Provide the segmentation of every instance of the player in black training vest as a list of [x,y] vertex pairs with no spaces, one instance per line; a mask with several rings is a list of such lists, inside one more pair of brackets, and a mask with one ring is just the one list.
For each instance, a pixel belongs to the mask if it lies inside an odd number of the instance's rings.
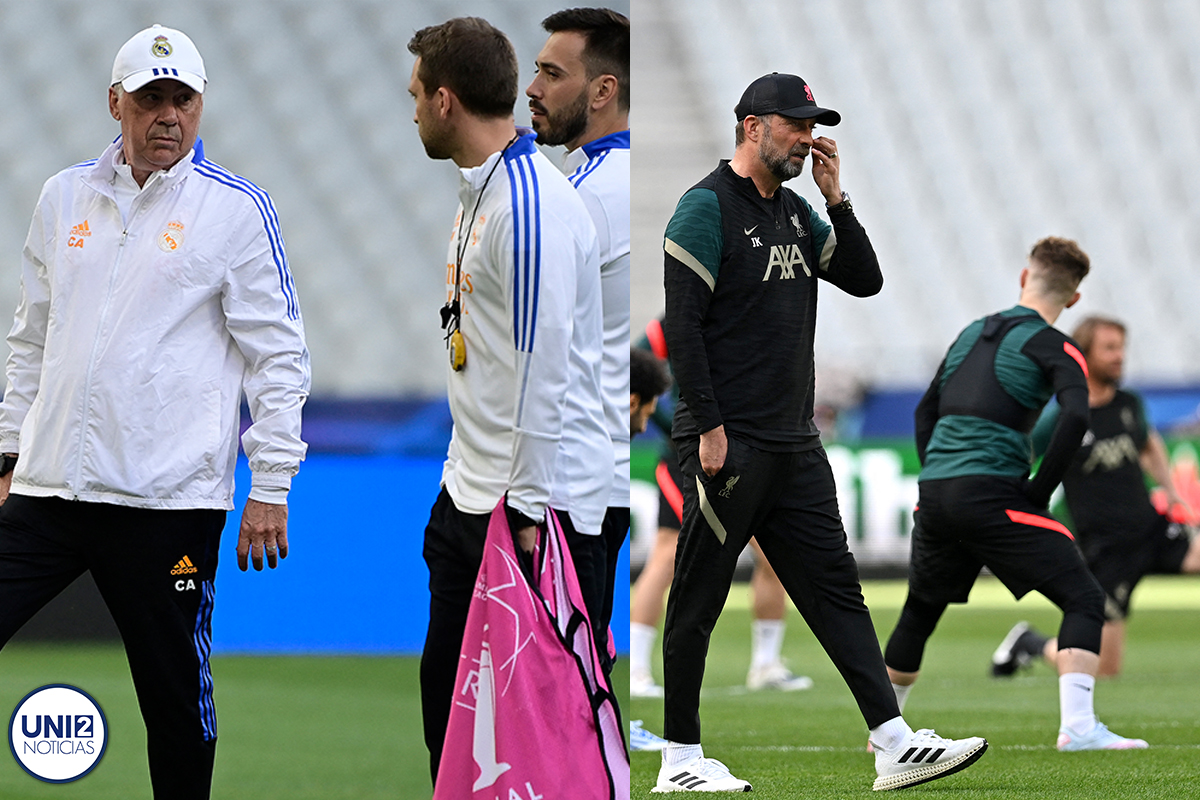
[[[1117,736],[1095,718],[1093,699],[1103,621],[1104,593],[1083,561],[1069,531],[1046,511],[1051,495],[1078,449],[1088,423],[1086,365],[1075,343],[1052,326],[1063,310],[1079,300],[1078,285],[1091,268],[1088,256],[1071,240],[1049,237],[1036,243],[1020,276],[1021,295],[1017,306],[971,323],[953,343],[916,412],[917,449],[922,463],[912,542],[908,597],[884,656],[901,707],[919,673],[925,645],[949,602],[964,603],[982,567],[986,565],[1017,599],[1035,589],[1064,611],[1059,637],[1064,646],[1058,661],[1061,717],[1058,750],[1126,749],[1147,747],[1145,741]],[[1053,395],[1061,410],[1039,471],[1030,479],[1031,433],[1040,411]]]
[[[1121,670],[1130,594],[1145,574],[1200,573],[1200,540],[1185,523],[1194,518],[1194,510],[1187,508],[1170,480],[1167,453],[1161,438],[1147,421],[1141,398],[1134,392],[1119,388],[1123,370],[1126,329],[1118,320],[1095,316],[1085,319],[1072,334],[1087,359],[1090,424],[1083,443],[1062,480],[1077,539],[1089,567],[1104,590],[1106,598],[1098,676],[1116,676]],[[1054,665],[1057,659],[1057,638],[1046,638],[1023,622],[1016,624],[993,656],[993,675],[1007,676],[1041,656]],[[1059,412],[1053,405],[1041,417],[1033,434],[1035,451],[1040,452]],[[1155,507],[1145,482],[1145,473],[1166,492],[1168,510],[1164,515]]]

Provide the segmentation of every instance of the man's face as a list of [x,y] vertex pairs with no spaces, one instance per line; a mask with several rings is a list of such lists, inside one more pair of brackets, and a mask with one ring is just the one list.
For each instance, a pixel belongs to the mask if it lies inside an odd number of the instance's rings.
[[583,59],[585,39],[582,34],[569,30],[551,34],[536,60],[537,74],[525,92],[530,99],[531,124],[536,133],[538,144],[553,145],[566,144],[571,150],[587,128],[589,109],[589,84]]
[[631,435],[635,435],[646,430],[648,420],[655,410],[657,405],[657,397],[651,398],[648,402],[642,403],[638,394],[631,392],[630,413],[630,421]]
[[1096,329],[1091,347],[1086,358],[1090,377],[1102,383],[1114,385],[1119,384],[1122,375],[1125,344],[1125,336],[1121,330],[1112,326],[1102,325]]
[[449,126],[439,116],[434,102],[438,97],[437,93],[431,96],[427,96],[424,85],[418,76],[421,60],[419,56],[414,64],[410,81],[409,92],[415,101],[414,120],[418,127],[419,136],[429,158],[437,160],[447,159],[451,157],[449,145]]
[[813,142],[813,133],[815,126],[815,119],[796,119],[778,115],[762,117],[763,129],[759,144],[759,158],[773,176],[781,182],[787,181],[800,175]]
[[147,174],[174,166],[193,148],[197,137],[203,106],[203,95],[181,82],[173,79],[158,79],[147,84],[135,91],[118,93],[114,87],[109,90],[110,114],[120,122],[125,160],[135,172]]

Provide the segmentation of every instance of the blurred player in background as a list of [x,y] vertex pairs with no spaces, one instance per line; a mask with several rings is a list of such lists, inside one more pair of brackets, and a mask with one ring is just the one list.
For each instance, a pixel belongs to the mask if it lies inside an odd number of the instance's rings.
[[646,431],[648,419],[655,413],[659,397],[669,388],[671,381],[664,362],[648,351],[639,349],[631,349],[629,373],[630,377],[630,414],[629,429],[631,436]]
[[612,489],[601,536],[606,547],[603,606],[598,611],[588,608],[604,668],[611,673],[613,662],[608,645],[617,560],[630,525],[629,431],[621,402],[630,391],[630,134],[628,122],[630,103],[630,27],[628,18],[608,8],[577,8],[554,13],[543,20],[542,27],[551,34],[536,59],[537,75],[526,91],[538,144],[566,146],[565,173],[586,204],[598,234],[604,334],[602,376],[606,423],[614,444],[615,464]]
[[417,31],[407,47],[416,57],[410,84],[420,138],[430,158],[453,160],[459,169],[460,202],[447,263],[448,302],[442,314],[448,345],[448,395],[454,426],[439,493],[425,532],[424,556],[430,571],[430,622],[420,667],[425,737],[435,784],[453,696],[466,619],[482,555],[489,515],[502,498],[521,550],[532,551],[547,508],[554,509],[566,533],[589,613],[603,605],[606,556],[601,530],[611,490],[614,458],[601,396],[603,341],[600,273],[595,228],[580,196],[535,146],[533,131],[514,127],[518,65],[508,37],[480,18],[458,18]]
[[[1081,446],[1062,479],[1077,542],[1088,565],[1105,592],[1105,620],[1102,632],[1098,676],[1115,676],[1121,671],[1130,595],[1143,576],[1154,573],[1200,573],[1200,537],[1192,539],[1186,523],[1195,518],[1170,481],[1168,455],[1161,436],[1149,425],[1140,395],[1120,387],[1125,353],[1126,327],[1115,319],[1093,316],[1082,321],[1071,334],[1086,358],[1090,423]],[[1023,622],[1016,624],[993,656],[993,675],[1006,677],[1041,655],[1051,664],[1057,663],[1057,638],[1047,638]],[[1058,406],[1049,406],[1032,432],[1036,454],[1044,452],[1059,415]],[[1168,510],[1164,515],[1155,508],[1145,482],[1146,474],[1166,493]]]
[[[973,763],[988,746],[983,739],[947,740],[929,731],[913,732],[899,714],[838,510],[833,475],[813,421],[813,349],[818,277],[859,298],[878,294],[884,281],[873,248],[840,185],[839,153],[833,139],[814,136],[814,125],[840,123],[838,112],[818,107],[807,84],[798,76],[773,73],[752,82],[737,105],[736,153],[681,197],[665,235],[666,339],[680,395],[672,432],[679,446],[684,512],[666,618],[664,639],[665,737],[668,741],[654,791],[750,791],[750,783],[732,776],[722,762],[704,757],[700,741],[699,701],[709,637],[727,598],[738,556],[754,534],[800,611],[854,693],[876,749],[876,789],[900,788],[947,775]],[[812,176],[826,202],[831,225],[783,182],[799,175],[809,154],[813,157]]]
[[[674,441],[670,438],[671,418],[675,406],[674,402],[651,417],[665,434],[663,449],[655,474],[659,491],[659,525],[653,547],[633,588],[630,629],[630,693],[632,697],[663,697],[663,688],[654,682],[651,669],[651,655],[665,596],[673,578],[676,547],[683,513],[682,477]],[[754,551],[754,565],[750,583],[753,617],[751,630],[752,650],[746,685],[752,691],[765,690],[796,691],[810,688],[813,682],[806,676],[793,674],[782,661],[787,594],[754,538],[750,544]],[[640,345],[664,360],[669,356],[660,320],[651,320]],[[677,401],[677,389],[672,382],[672,395]]]
[[156,25],[132,36],[116,55],[108,94],[110,111],[122,133],[98,158],[64,170],[45,183],[24,250],[21,299],[8,343],[7,387],[0,413],[0,643],[85,570],[90,570],[122,635],[146,728],[151,781],[155,798],[208,798],[217,734],[209,656],[219,539],[232,499],[241,396],[246,393],[253,422],[242,438],[253,477],[236,548],[240,568],[271,566],[287,554],[287,493],[307,448],[300,438],[301,412],[310,385],[309,362],[299,308],[271,199],[261,189],[206,159],[198,133],[207,81],[203,61],[194,43],[180,31]]
[[[886,663],[901,707],[918,676],[925,645],[949,602],[965,603],[981,568],[986,565],[1017,599],[1035,589],[1064,611],[1059,636],[1060,713],[1059,750],[1127,749],[1147,746],[1145,741],[1116,736],[1095,718],[1093,699],[1104,613],[1104,593],[1083,561],[1069,531],[1046,511],[1050,498],[1077,451],[1088,425],[1087,364],[1073,341],[1052,326],[1063,310],[1079,300],[1078,286],[1090,270],[1090,260],[1074,241],[1050,236],[1035,243],[1020,277],[1021,295],[1017,306],[971,323],[953,343],[916,411],[916,443],[922,466],[912,545],[908,598],[886,648]],[[1060,411],[1038,472],[1030,481],[1031,433],[1041,409],[1055,395]]]

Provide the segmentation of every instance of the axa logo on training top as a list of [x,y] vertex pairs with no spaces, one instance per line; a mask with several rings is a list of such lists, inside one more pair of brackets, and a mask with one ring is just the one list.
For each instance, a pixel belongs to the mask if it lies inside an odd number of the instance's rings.
[[770,279],[776,266],[780,267],[778,275],[781,280],[795,279],[795,267],[799,265],[807,277],[813,276],[805,260],[800,246],[794,243],[790,245],[771,245],[769,258],[762,281],[766,281]]

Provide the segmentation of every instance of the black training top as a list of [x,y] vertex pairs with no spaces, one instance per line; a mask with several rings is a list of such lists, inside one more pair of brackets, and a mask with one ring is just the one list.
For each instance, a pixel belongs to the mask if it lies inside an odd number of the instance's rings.
[[781,186],[771,198],[762,198],[751,178],[742,178],[723,160],[716,169],[682,196],[666,231],[664,244],[666,305],[664,325],[672,369],[681,393],[671,432],[675,439],[695,436],[724,424],[727,431],[753,440],[762,450],[799,451],[819,447],[819,434],[813,422],[813,342],[819,277],[858,297],[875,295],[882,288],[882,273],[867,234],[849,207],[831,211],[832,228],[797,193]]
[[1072,340],[1046,322],[1035,310],[1019,305],[970,324],[953,343],[915,413],[917,448],[922,464],[921,481],[983,475],[1018,477],[1028,475],[1033,459],[1031,436],[1038,413],[1054,394],[1063,410],[1037,475],[1025,492],[1031,501],[1045,507],[1070,462],[1086,429],[1088,416],[1085,361]]
[[[1066,499],[1081,544],[1084,548],[1138,536],[1150,530],[1162,520],[1150,498],[1139,457],[1146,446],[1151,432],[1141,399],[1134,392],[1119,390],[1107,405],[1091,409],[1090,423],[1080,448],[1063,478]],[[1043,447],[1059,415],[1057,405],[1045,410],[1034,431],[1034,450]]]

